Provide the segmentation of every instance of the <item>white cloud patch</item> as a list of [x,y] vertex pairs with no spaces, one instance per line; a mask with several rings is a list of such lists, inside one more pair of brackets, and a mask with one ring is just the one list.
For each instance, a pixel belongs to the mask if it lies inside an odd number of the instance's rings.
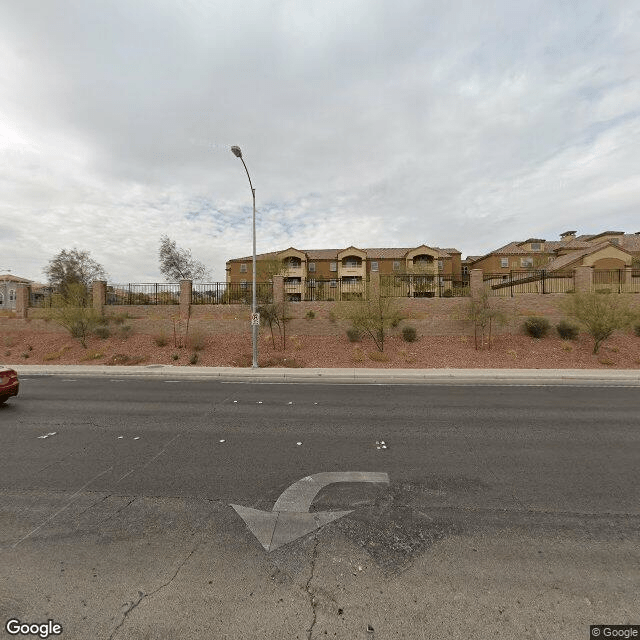
[[568,228],[587,233],[613,228],[637,231],[638,167],[640,163],[640,49],[637,44],[640,12],[635,3],[618,0],[560,3],[539,0],[526,6],[506,0],[457,3],[379,0],[203,2],[111,2],[98,5],[70,0],[51,4],[27,0],[0,6],[0,235],[4,269],[39,280],[47,260],[63,248],[86,248],[116,282],[160,280],[157,256],[160,235],[167,234],[209,266],[216,280],[224,280],[226,259],[251,254],[251,194],[242,163],[228,151],[231,144],[241,145],[256,190],[259,252],[286,247],[407,246],[425,243],[479,255],[512,239],[540,236],[552,239]]

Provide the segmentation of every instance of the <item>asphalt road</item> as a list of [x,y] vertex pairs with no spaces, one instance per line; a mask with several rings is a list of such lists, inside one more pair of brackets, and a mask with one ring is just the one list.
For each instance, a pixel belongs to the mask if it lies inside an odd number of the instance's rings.
[[[53,620],[63,626],[62,638],[376,638],[589,638],[590,623],[640,623],[640,432],[640,395],[636,388],[560,386],[438,386],[244,384],[203,381],[22,376],[21,396],[0,409],[0,623],[13,618],[34,624]],[[389,484],[337,483],[320,490],[311,507],[312,512],[352,510],[350,514],[267,553],[231,504],[269,512],[286,487],[311,474],[352,471],[388,473]]]

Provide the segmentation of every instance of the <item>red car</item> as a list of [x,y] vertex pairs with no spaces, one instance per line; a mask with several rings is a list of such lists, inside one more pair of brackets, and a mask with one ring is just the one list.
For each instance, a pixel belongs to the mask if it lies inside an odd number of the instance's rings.
[[19,382],[17,372],[12,369],[4,367],[0,365],[0,404],[6,402],[10,397],[18,395],[19,387]]

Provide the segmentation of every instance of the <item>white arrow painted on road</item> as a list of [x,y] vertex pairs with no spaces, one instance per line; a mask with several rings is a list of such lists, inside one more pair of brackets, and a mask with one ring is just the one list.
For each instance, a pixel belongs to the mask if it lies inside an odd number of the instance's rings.
[[388,473],[374,472],[324,472],[305,477],[291,485],[280,495],[271,512],[258,510],[238,505],[230,504],[247,525],[268,553],[352,512],[352,510],[346,511],[318,512],[309,513],[309,509],[314,499],[320,490],[329,484],[347,482],[389,483]]

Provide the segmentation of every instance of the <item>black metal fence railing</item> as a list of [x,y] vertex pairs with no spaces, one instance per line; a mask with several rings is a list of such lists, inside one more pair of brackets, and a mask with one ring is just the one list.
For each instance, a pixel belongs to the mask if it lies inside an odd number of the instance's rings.
[[180,285],[176,283],[151,283],[137,284],[130,283],[126,284],[115,284],[107,286],[106,295],[106,304],[111,305],[178,305],[180,302]]
[[424,297],[462,297],[470,295],[469,276],[465,274],[460,276],[444,275],[402,274],[404,275],[380,275],[380,291],[382,297],[411,297],[415,298]]
[[[192,284],[192,289],[191,304],[251,304],[252,300],[252,282],[233,283],[217,282],[216,283],[196,284]],[[256,294],[258,304],[270,303],[273,299],[273,286],[271,282],[256,282]]]
[[522,294],[535,294],[568,293],[575,291],[575,277],[574,272],[555,272],[549,273],[544,270],[536,270],[534,271],[512,271],[508,273],[483,273],[483,282],[488,291],[490,296],[511,297]]
[[607,293],[640,293],[640,269],[622,269],[610,270],[594,269],[592,280],[592,290],[596,292]]
[[300,283],[284,283],[285,293],[290,300],[321,301],[344,301],[362,299],[366,297],[368,281],[360,279],[341,279],[337,278],[328,280],[320,279],[307,279],[304,284]]
[[[31,290],[29,298],[29,306],[33,308],[48,308],[61,306],[65,302],[63,298],[59,296],[59,290],[48,287]],[[93,302],[92,284],[85,288],[87,289],[74,292],[76,296],[68,302],[72,302],[78,306],[92,306]]]

